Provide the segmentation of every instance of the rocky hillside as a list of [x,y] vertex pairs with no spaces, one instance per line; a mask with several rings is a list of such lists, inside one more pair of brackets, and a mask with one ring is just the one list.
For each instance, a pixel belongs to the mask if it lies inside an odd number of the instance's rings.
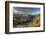
[[19,14],[14,14],[13,17],[13,25],[17,25],[20,24],[24,25],[28,27],[39,26],[40,24],[39,25],[40,17],[39,15],[31,15]]

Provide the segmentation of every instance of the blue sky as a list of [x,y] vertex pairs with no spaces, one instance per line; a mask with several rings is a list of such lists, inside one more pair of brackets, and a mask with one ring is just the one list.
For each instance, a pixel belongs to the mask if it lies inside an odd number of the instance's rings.
[[13,13],[16,14],[35,14],[33,15],[37,14],[40,14],[40,8],[33,8],[29,7],[31,8],[27,7],[14,7],[13,9]]

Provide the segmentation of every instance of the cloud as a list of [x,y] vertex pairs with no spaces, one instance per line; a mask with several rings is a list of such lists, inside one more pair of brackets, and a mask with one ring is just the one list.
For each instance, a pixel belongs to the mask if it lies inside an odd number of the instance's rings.
[[41,13],[39,11],[33,12],[27,12],[15,10],[13,10],[13,14],[25,14],[36,15]]
[[40,12],[38,11],[30,14],[35,15],[40,14]]

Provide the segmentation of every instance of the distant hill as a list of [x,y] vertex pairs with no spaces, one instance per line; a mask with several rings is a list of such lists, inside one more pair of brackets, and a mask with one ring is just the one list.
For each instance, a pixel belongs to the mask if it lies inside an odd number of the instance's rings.
[[33,20],[34,20],[35,16],[39,16],[37,15],[32,15],[20,14],[15,14],[13,15],[15,19],[15,16],[17,18],[22,22],[29,22]]

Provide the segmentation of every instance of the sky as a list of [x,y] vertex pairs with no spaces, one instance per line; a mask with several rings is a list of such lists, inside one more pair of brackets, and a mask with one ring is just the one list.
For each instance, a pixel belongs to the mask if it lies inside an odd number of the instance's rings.
[[26,7],[13,7],[13,14],[34,14],[35,15],[40,14],[40,8],[36,8]]

